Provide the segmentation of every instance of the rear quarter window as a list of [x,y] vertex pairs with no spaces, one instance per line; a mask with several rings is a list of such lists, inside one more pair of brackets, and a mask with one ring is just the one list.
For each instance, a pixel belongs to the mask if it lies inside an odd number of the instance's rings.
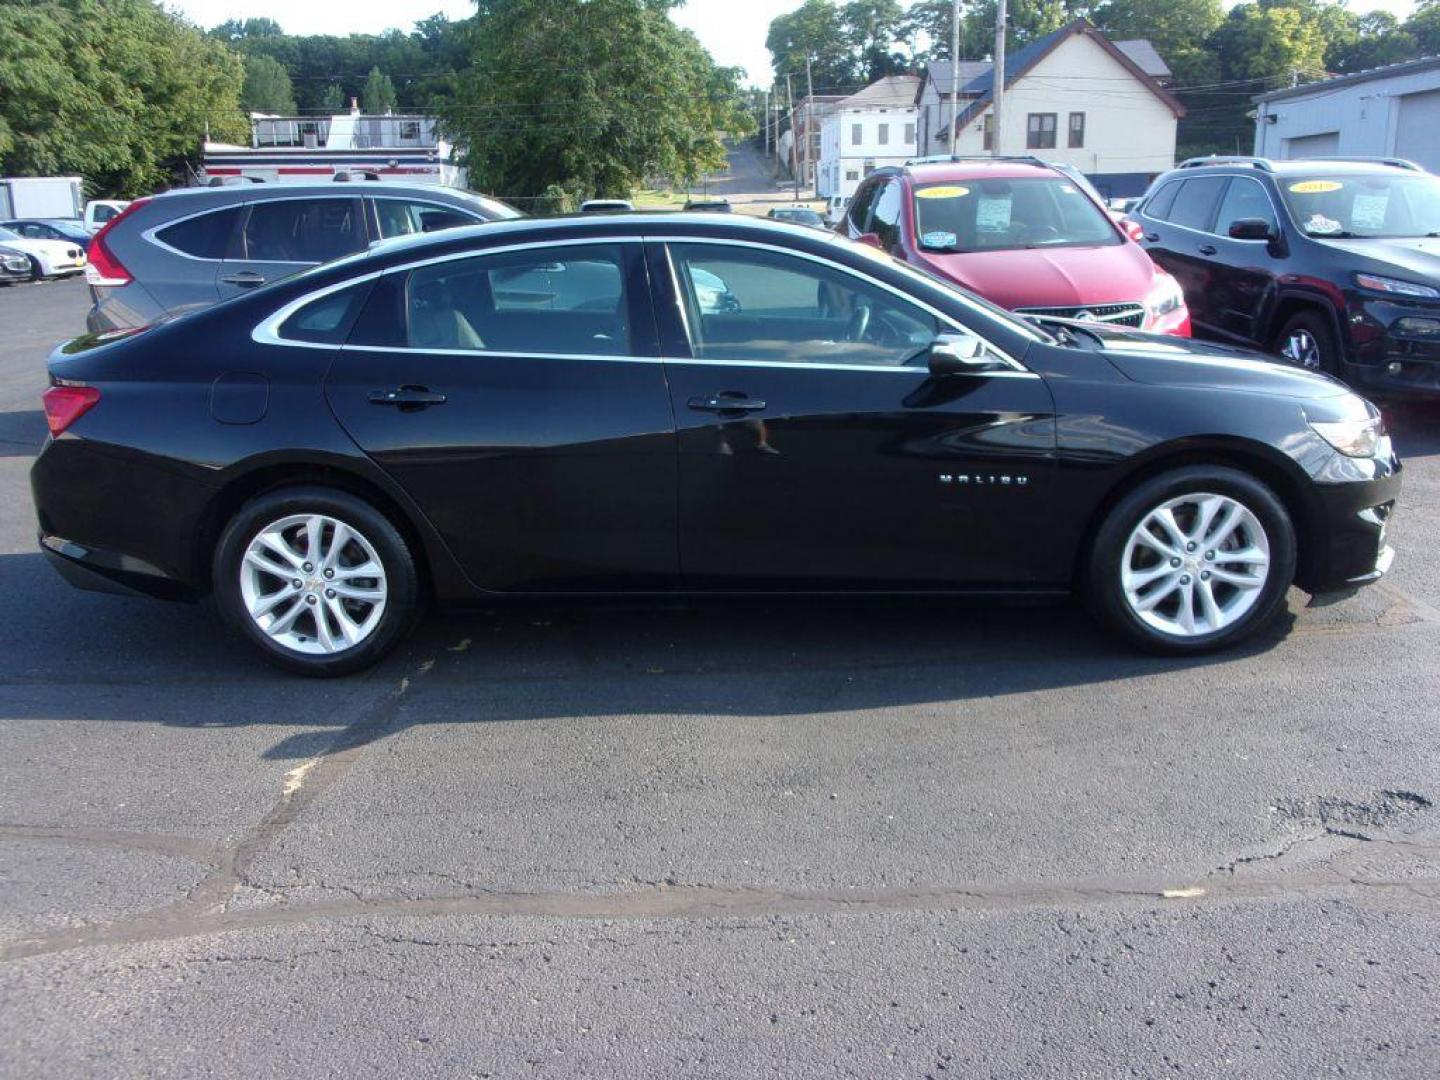
[[282,323],[277,335],[285,340],[311,343],[340,345],[345,342],[360,310],[369,294],[373,282],[366,281],[343,289],[312,301],[298,310]]
[[1142,212],[1151,219],[1167,221],[1182,182],[1175,180],[1165,184],[1143,205]]
[[162,243],[194,258],[220,260],[224,258],[241,213],[241,207],[231,207],[194,216],[157,230],[154,235]]

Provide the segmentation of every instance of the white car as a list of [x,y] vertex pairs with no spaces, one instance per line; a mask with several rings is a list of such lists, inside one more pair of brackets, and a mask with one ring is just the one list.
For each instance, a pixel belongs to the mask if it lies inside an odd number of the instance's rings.
[[84,207],[83,223],[88,232],[93,235],[112,219],[120,214],[129,204],[130,200],[92,200]]
[[86,265],[86,255],[84,249],[77,244],[67,241],[27,238],[0,226],[0,244],[12,250],[23,253],[30,259],[33,279],[61,276],[83,272]]
[[839,224],[845,213],[849,203],[849,197],[840,195],[832,195],[827,198],[823,214],[823,218],[826,225],[833,227]]

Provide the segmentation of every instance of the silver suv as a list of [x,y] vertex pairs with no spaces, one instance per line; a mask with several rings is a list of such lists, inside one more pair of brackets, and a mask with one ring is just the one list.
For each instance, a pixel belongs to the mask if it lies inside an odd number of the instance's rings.
[[86,321],[91,332],[147,325],[166,314],[207,306],[312,266],[361,251],[377,240],[520,216],[519,211],[499,201],[439,185],[390,183],[336,183],[331,181],[179,189],[134,201],[92,238],[86,274],[94,302]]

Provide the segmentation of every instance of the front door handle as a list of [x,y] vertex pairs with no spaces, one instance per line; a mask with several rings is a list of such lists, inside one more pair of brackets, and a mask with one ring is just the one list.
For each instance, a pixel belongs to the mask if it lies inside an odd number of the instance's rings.
[[739,412],[758,411],[766,408],[766,402],[750,399],[737,392],[722,392],[709,395],[692,397],[687,403],[689,408],[700,411],[723,412]]
[[1160,238],[1159,234],[1154,232],[1144,233],[1144,239],[1148,242],[1158,242]]
[[1216,255],[1217,248],[1213,245],[1205,244],[1200,246],[1198,250],[1201,255],[1210,256]]
[[267,280],[265,276],[253,271],[244,271],[220,277],[221,282],[245,288],[251,288],[266,284]]
[[370,390],[369,399],[370,404],[393,406],[405,410],[423,409],[431,406],[445,403],[447,399],[445,394],[432,391],[427,387],[407,384],[395,388]]

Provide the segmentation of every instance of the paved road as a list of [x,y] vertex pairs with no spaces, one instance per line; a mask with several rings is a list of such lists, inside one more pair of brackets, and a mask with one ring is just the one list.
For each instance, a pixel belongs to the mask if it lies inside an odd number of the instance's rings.
[[1400,418],[1409,467],[1393,579],[1346,604],[1310,610],[1294,595],[1288,634],[1207,662],[1159,661],[1124,652],[1069,608],[991,612],[946,605],[817,605],[539,610],[431,619],[401,654],[364,679],[300,682],[254,664],[217,625],[211,610],[72,592],[35,555],[25,470],[44,430],[36,405],[45,347],[80,324],[84,287],[68,283],[0,290],[0,1074],[6,1077],[528,1075],[564,1077],[1433,1076],[1440,1048],[1440,622],[1440,413]]

